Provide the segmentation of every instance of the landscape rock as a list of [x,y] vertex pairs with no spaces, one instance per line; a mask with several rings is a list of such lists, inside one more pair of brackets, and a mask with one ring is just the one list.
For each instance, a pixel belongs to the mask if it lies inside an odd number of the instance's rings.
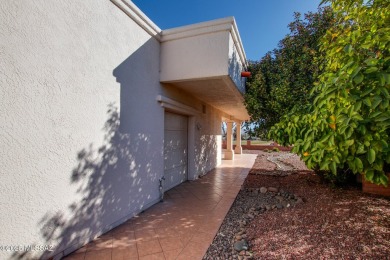
[[278,189],[274,187],[270,187],[269,186],[268,191],[273,192],[278,192]]
[[275,196],[276,199],[280,202],[281,202],[285,199],[281,196]]
[[[246,233],[253,229],[256,229],[255,220],[259,214],[270,214],[266,212],[273,209],[277,210],[284,207],[293,206],[299,197],[294,194],[282,189],[276,188],[278,184],[273,184],[261,183],[265,186],[250,186],[245,184],[241,186],[241,190],[238,194],[233,204],[221,225],[218,235],[214,239],[208,250],[203,258],[204,260],[227,259],[253,259],[254,257],[250,250],[249,244],[245,241],[250,238]],[[275,171],[271,172],[267,171],[258,173],[273,176],[283,176],[287,175],[284,171]],[[239,255],[241,251],[243,255]]]
[[238,241],[234,243],[234,249],[238,252],[242,252],[240,251],[246,250],[248,249],[248,245],[246,241],[244,240],[240,240],[242,241]]

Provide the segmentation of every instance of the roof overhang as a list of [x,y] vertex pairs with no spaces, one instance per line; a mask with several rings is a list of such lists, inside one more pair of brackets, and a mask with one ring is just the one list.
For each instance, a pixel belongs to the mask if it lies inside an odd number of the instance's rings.
[[221,76],[219,77],[214,77],[198,79],[192,79],[166,83],[182,90],[186,92],[208,104],[209,104],[223,112],[233,119],[244,121],[249,119],[249,116],[243,102],[244,102],[243,96],[239,91],[229,76]]
[[241,72],[247,69],[247,62],[235,21],[233,17],[213,21],[161,31],[161,52],[160,81],[181,89],[196,97],[204,102],[209,104],[239,120],[248,120],[249,116],[245,107],[243,95],[245,92],[245,78],[241,78]]

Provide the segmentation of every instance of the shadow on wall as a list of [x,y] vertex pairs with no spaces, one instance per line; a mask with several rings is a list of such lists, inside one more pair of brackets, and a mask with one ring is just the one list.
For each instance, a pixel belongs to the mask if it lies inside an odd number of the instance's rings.
[[214,135],[201,135],[201,137],[196,139],[199,143],[196,144],[195,155],[196,153],[196,168],[197,166],[196,172],[199,173],[199,176],[202,176],[212,169],[217,165],[217,150],[218,152],[217,145],[217,137]]
[[[54,245],[53,252],[46,251],[37,256],[33,251],[15,252],[11,258],[18,259],[34,259],[39,258],[46,259],[74,246],[73,250],[83,245],[91,239],[113,228],[130,217],[138,213],[158,198],[158,172],[153,170],[152,162],[162,160],[162,150],[152,146],[151,132],[142,132],[139,126],[139,118],[133,115],[139,113],[131,103],[130,93],[141,92],[141,88],[145,87],[145,83],[141,84],[132,78],[140,70],[150,71],[150,65],[140,63],[140,57],[144,57],[154,46],[154,42],[148,41],[115,69],[113,74],[121,85],[120,108],[114,103],[108,105],[106,121],[103,128],[105,134],[103,143],[99,148],[92,144],[78,152],[77,157],[78,162],[69,176],[70,184],[77,187],[77,194],[59,194],[59,196],[72,196],[78,198],[64,210],[54,212],[48,211],[37,224],[40,228],[43,239],[45,245]],[[144,119],[148,120],[147,115],[143,114]]]
[[245,78],[242,78],[241,75],[242,67],[238,58],[236,50],[234,48],[233,53],[231,58],[229,58],[229,72],[228,70],[229,75],[235,84],[238,90],[243,94],[245,94]]

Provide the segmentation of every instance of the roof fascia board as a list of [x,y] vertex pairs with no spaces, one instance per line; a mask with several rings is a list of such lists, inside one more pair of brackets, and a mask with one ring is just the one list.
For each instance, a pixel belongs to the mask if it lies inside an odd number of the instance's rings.
[[233,24],[231,33],[238,52],[241,59],[245,68],[246,70],[247,68],[247,61],[246,56],[242,43],[236,23],[234,17],[233,18]]
[[162,31],[162,35],[165,36],[177,34],[179,34],[183,32],[189,32],[193,31],[193,32],[196,36],[196,31],[198,31],[208,27],[214,27],[220,25],[222,25],[231,24],[234,19],[233,17],[228,17],[226,18],[218,19],[199,23],[182,26],[169,29],[166,29]]
[[147,17],[134,3],[128,0],[111,0],[112,4],[113,3],[132,19],[150,35],[160,41],[161,37],[161,34],[160,36],[162,30]]
[[[168,34],[165,34],[165,30],[162,31],[162,33],[161,42],[165,42],[173,40],[181,39],[195,36],[218,32],[223,31],[230,31],[231,29],[231,25],[229,24],[221,24],[217,25],[199,28],[189,28],[189,30],[183,30],[173,31]],[[171,30],[175,30],[173,29],[168,29]]]

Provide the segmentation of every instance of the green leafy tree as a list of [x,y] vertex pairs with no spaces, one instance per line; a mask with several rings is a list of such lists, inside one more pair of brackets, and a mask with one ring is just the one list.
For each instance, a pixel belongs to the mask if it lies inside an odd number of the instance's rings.
[[387,185],[388,180],[385,174],[390,162],[390,112],[389,107],[390,91],[390,60],[389,56],[390,40],[390,5],[388,0],[329,0],[335,14],[336,22],[326,33],[322,39],[320,49],[325,55],[326,62],[324,70],[312,91],[313,104],[308,106],[305,114],[290,113],[271,129],[270,134],[271,138],[285,145],[294,145],[293,151],[301,155],[308,166],[314,169],[328,171],[337,176],[350,172],[363,174],[367,180],[379,184]]
[[273,51],[268,53],[258,62],[251,62],[249,68],[253,76],[247,81],[247,89],[245,99],[246,106],[251,116],[251,124],[256,126],[255,129],[258,136],[265,137],[271,126],[280,121],[281,117],[293,109],[300,111],[314,100],[308,94],[321,71],[321,66],[325,61],[320,53],[319,45],[319,41],[325,34],[328,28],[332,25],[334,20],[333,13],[329,7],[319,8],[318,13],[306,13],[303,19],[299,13],[294,13],[294,21],[289,24],[290,33],[283,39],[279,43],[278,48]]

